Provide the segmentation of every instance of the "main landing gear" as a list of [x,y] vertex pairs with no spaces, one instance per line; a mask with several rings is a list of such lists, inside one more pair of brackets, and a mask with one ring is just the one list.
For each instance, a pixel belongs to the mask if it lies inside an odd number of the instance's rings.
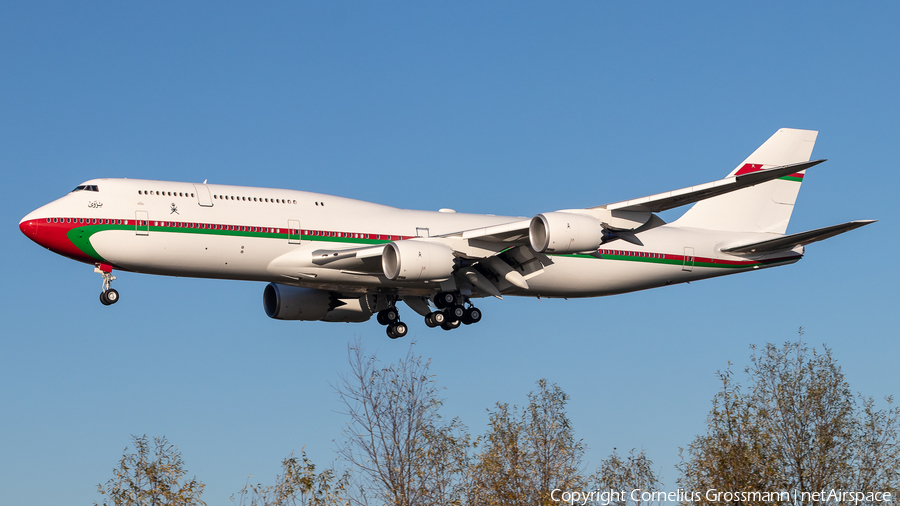
[[392,339],[395,339],[403,337],[408,333],[408,326],[399,319],[399,313],[396,307],[392,306],[377,313],[376,318],[380,324],[387,326],[386,331],[387,335]]
[[[430,328],[440,327],[445,330],[453,330],[464,324],[469,325],[479,322],[482,317],[482,312],[472,304],[467,297],[457,292],[441,292],[434,296],[433,301],[438,310],[428,313],[424,318],[426,325]],[[391,306],[376,313],[376,318],[379,324],[386,326],[386,333],[392,339],[404,337],[408,332],[408,326],[400,320],[400,315],[393,301]]]
[[99,264],[94,270],[102,275],[102,291],[100,295],[100,300],[102,304],[108,306],[116,303],[119,299],[119,293],[110,287],[111,282],[117,278],[112,275],[112,267],[105,264]]
[[450,292],[441,292],[434,296],[433,301],[438,310],[428,314],[425,318],[426,325],[432,328],[440,326],[443,330],[452,330],[459,327],[462,324],[470,325],[480,321],[482,317],[481,311],[469,302],[467,298],[458,293]]

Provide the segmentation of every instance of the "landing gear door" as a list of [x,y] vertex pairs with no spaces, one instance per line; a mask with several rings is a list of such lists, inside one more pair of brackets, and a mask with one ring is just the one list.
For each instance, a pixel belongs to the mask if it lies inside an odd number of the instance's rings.
[[213,205],[212,199],[207,185],[203,184],[194,184],[198,200],[199,205],[203,207],[212,207]]
[[690,247],[685,247],[684,252],[683,271],[691,272],[693,268],[694,262],[694,248]]
[[141,236],[145,236],[149,235],[149,220],[148,211],[143,211],[139,210],[135,212],[135,225],[136,235]]
[[300,235],[300,224],[299,220],[288,220],[288,236],[289,244],[301,244]]

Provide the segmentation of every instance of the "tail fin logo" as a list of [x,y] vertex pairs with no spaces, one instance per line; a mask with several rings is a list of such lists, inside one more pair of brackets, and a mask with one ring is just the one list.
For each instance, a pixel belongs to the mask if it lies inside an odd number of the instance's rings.
[[[736,176],[756,172],[762,170],[763,164],[751,164],[747,163],[742,166],[734,175]],[[804,174],[799,172],[790,175],[779,178],[781,180],[794,181],[798,182],[802,182]]]

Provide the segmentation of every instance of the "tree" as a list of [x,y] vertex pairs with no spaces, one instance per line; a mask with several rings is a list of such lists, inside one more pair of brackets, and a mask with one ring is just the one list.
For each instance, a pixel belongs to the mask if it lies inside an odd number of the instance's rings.
[[[799,504],[814,502],[810,493],[826,490],[897,493],[900,483],[900,413],[888,396],[886,409],[878,410],[870,397],[854,396],[830,350],[826,346],[821,353],[810,349],[799,340],[780,347],[768,343],[760,354],[752,347],[751,365],[745,369],[750,385],[745,393],[733,381],[730,369],[718,374],[723,386],[714,399],[706,434],[696,438],[682,454],[680,484],[690,491],[714,489],[740,492],[785,491],[799,494]],[[789,502],[770,497],[769,503]],[[842,501],[825,501],[821,504],[838,503]]]
[[102,502],[103,506],[181,506],[206,505],[200,498],[205,485],[194,478],[189,481],[180,482],[187,473],[179,451],[163,437],[153,437],[152,447],[146,435],[142,436],[132,436],[135,453],[129,453],[127,448],[117,468],[113,470],[115,476],[107,482],[105,489],[102,485],[98,485],[98,493],[109,496]]
[[[646,455],[643,449],[637,455],[633,448],[625,459],[621,458],[614,447],[613,453],[607,458],[603,460],[595,474],[589,478],[590,483],[595,484],[590,489],[602,492],[618,492],[618,495],[610,496],[609,500],[602,500],[594,502],[606,502],[614,506],[625,506],[631,504],[638,506],[642,504],[661,503],[657,500],[644,500],[645,496],[641,492],[653,492],[658,491],[663,487],[652,468],[652,462]],[[631,493],[635,491],[640,491],[635,496]]]
[[528,405],[520,414],[515,406],[498,403],[496,409],[490,414],[489,431],[485,438],[485,448],[477,455],[473,466],[470,499],[473,504],[529,504],[534,505],[555,504],[550,495],[554,489],[573,490],[585,485],[580,469],[584,448],[582,441],[575,439],[573,430],[564,410],[569,397],[556,385],[550,385],[543,379],[537,382],[538,390],[528,394]]
[[366,356],[358,343],[347,350],[352,372],[343,378],[336,389],[350,419],[343,433],[338,452],[358,474],[357,492],[351,500],[364,505],[371,497],[395,506],[408,506],[424,504],[459,504],[463,502],[465,470],[468,466],[470,439],[465,426],[456,418],[447,424],[438,412],[442,402],[433,378],[429,373],[429,362],[413,354],[412,344],[404,361],[380,367],[376,355]]
[[293,454],[282,461],[282,474],[276,477],[276,484],[268,486],[247,484],[230,500],[239,506],[335,506],[348,504],[346,493],[349,475],[345,474],[337,480],[333,469],[328,469],[318,474],[315,473],[315,466],[307,457],[303,451],[299,461]]

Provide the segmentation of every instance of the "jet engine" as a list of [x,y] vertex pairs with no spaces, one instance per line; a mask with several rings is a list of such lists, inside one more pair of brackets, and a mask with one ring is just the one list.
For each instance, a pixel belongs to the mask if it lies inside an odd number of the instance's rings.
[[342,298],[337,294],[323,290],[270,283],[265,287],[263,296],[264,310],[270,318],[282,320],[324,321],[331,322],[365,322],[374,314],[374,296],[366,295],[359,297]]
[[564,212],[551,212],[536,215],[531,221],[529,228],[530,244],[535,251],[542,253],[573,253],[597,250],[603,238],[603,228],[600,221],[590,216]]
[[452,249],[442,244],[411,240],[390,242],[385,246],[382,256],[382,264],[384,275],[391,280],[414,281],[436,281],[448,279],[452,274],[455,259]]

